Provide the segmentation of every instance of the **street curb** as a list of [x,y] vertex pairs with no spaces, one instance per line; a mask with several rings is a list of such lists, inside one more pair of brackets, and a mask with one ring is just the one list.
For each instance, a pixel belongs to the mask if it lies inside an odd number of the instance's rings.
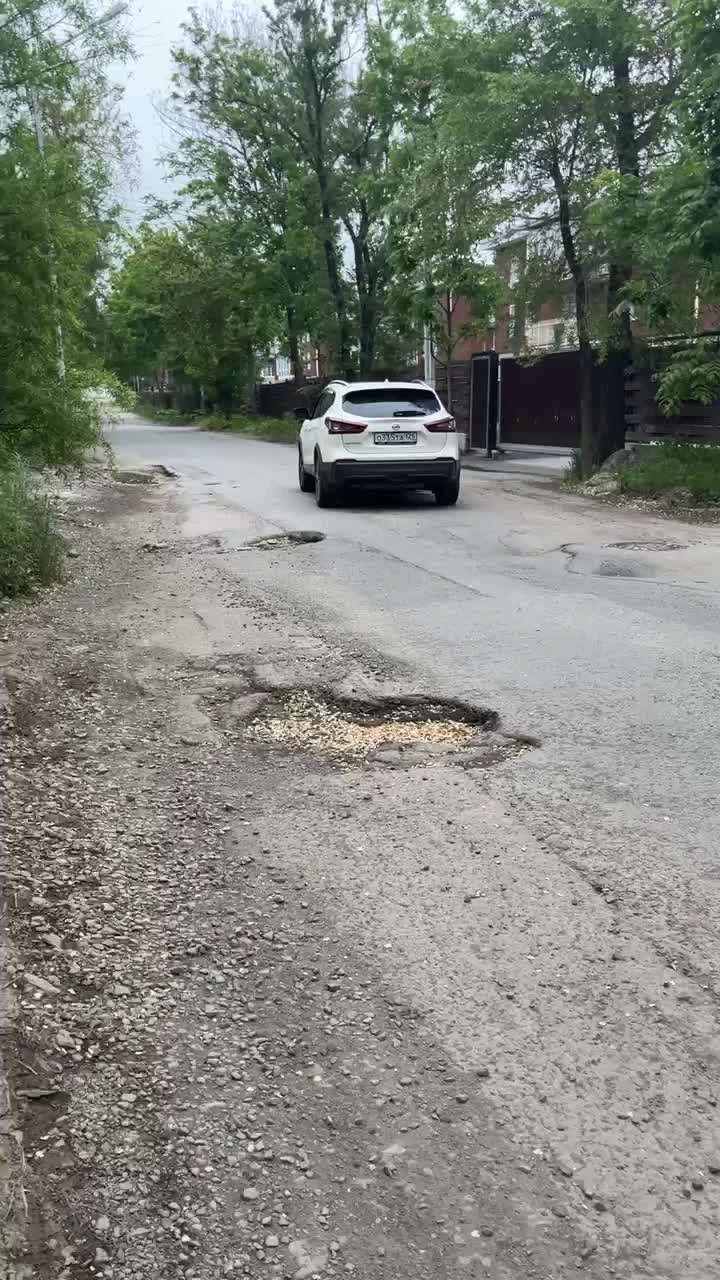
[[506,478],[517,477],[539,481],[554,481],[562,478],[562,472],[556,469],[550,470],[542,470],[532,465],[520,465],[508,466],[504,460],[496,460],[487,459],[477,460],[463,457],[461,461],[462,470],[480,472]]

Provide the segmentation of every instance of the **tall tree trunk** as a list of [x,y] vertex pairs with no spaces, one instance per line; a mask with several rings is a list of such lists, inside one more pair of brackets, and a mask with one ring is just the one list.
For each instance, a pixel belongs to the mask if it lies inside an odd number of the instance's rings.
[[304,385],[305,380],[305,373],[300,348],[300,339],[298,331],[295,307],[290,303],[286,308],[286,328],[288,352],[293,376],[298,386]]
[[609,265],[607,303],[609,344],[606,365],[606,391],[597,449],[599,462],[625,445],[625,386],[626,372],[632,365],[634,357],[634,339],[630,312],[625,294],[633,274],[633,221],[632,206],[637,198],[631,181],[638,180],[640,168],[636,123],[632,99],[632,85],[630,75],[630,53],[626,48],[616,51],[612,69],[615,100],[615,162],[621,179],[632,180],[621,184],[622,200],[632,202],[626,211],[629,223],[623,251],[617,252]]
[[363,199],[360,203],[360,218],[356,227],[350,218],[345,220],[345,226],[353,246],[355,283],[358,302],[359,336],[359,375],[366,377],[371,375],[375,366],[376,351],[377,299],[377,275],[374,269],[368,239],[370,218],[366,203]]
[[593,388],[594,352],[591,339],[589,292],[584,264],[578,251],[572,225],[569,196],[557,161],[553,166],[552,174],[558,201],[559,224],[565,257],[574,284],[575,311],[578,340],[580,371],[579,404],[581,464],[583,475],[590,475],[597,458],[597,450]]
[[375,365],[375,348],[374,319],[375,309],[374,300],[367,292],[360,302],[359,318],[360,327],[359,370],[361,377],[369,377],[373,372]]
[[359,371],[361,376],[370,376],[375,368],[376,352],[376,299],[372,280],[368,276],[365,263],[363,270],[363,279],[362,288],[358,287],[359,329]]
[[216,411],[227,420],[231,419],[233,404],[233,384],[225,377],[221,375],[216,381],[215,388],[215,401]]
[[334,214],[330,175],[332,159],[328,154],[326,127],[330,101],[325,90],[321,91],[318,70],[318,43],[310,9],[298,7],[298,15],[302,37],[302,55],[304,68],[302,87],[309,146],[308,153],[318,186],[321,235],[329,288],[337,317],[337,363],[342,374],[350,378],[354,372],[351,352],[351,334],[337,243],[336,219]]
[[366,377],[372,372],[374,357],[373,309],[367,270],[367,264],[362,235],[362,229],[358,232],[352,229],[352,225],[346,225],[353,244],[355,284],[358,302],[359,336],[359,372],[361,377]]
[[324,169],[322,174],[317,174],[321,192],[321,208],[323,251],[325,259],[328,282],[336,313],[338,338],[337,361],[341,373],[348,377],[352,377],[354,370],[351,352],[351,335],[344,288],[339,265],[335,227],[331,213],[331,207],[328,193],[329,187]]

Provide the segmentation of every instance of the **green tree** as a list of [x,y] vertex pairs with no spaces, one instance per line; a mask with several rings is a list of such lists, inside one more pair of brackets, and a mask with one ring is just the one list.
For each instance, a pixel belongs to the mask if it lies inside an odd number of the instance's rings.
[[554,225],[572,285],[581,367],[581,432],[583,453],[589,464],[594,445],[592,381],[594,361],[591,316],[592,263],[581,235],[582,220],[598,165],[598,126],[592,107],[593,70],[586,47],[569,38],[568,23],[557,3],[530,4],[529,0],[491,0],[486,4],[469,3],[457,18],[438,0],[430,0],[426,6],[407,6],[406,35],[431,87],[423,89],[435,126],[437,151],[464,154],[473,185],[489,194],[509,228]]
[[114,21],[98,25],[96,16],[81,3],[51,10],[35,0],[11,5],[0,2],[0,297],[0,455],[23,454],[35,463],[61,464],[76,461],[96,438],[98,426],[84,392],[99,375],[92,328],[103,267],[115,229],[112,193],[117,168],[125,154],[126,129],[117,116],[117,97],[107,77],[107,62],[127,49]]
[[126,380],[137,377],[159,380],[167,371],[178,391],[192,402],[229,416],[234,400],[249,398],[254,378],[256,354],[266,348],[279,322],[277,307],[270,302],[262,279],[263,264],[255,265],[234,221],[230,220],[194,218],[176,228],[142,225],[112,280],[107,309],[107,347],[109,364]]
[[461,343],[490,329],[506,291],[495,268],[481,260],[479,242],[489,227],[489,211],[473,182],[461,185],[453,180],[456,171],[450,150],[439,150],[431,139],[416,131],[406,144],[404,160],[397,158],[402,174],[395,194],[389,252],[392,275],[389,294],[398,329],[412,335],[414,350],[420,349],[426,336],[430,338],[433,354],[446,371],[448,408],[453,411],[452,362]]
[[[633,350],[629,292],[638,275],[639,216],[645,209],[640,197],[651,181],[657,157],[668,144],[677,79],[665,5],[649,0],[600,5],[596,0],[468,0],[460,11],[437,0],[405,7],[405,38],[425,76],[418,79],[435,121],[438,149],[461,145],[469,155],[467,169],[472,184],[482,175],[486,191],[494,194],[499,212],[504,208],[508,232],[553,231],[572,290],[581,368],[581,430],[583,465],[588,470],[625,439],[622,394],[624,367]],[[608,379],[613,389],[601,415],[594,414],[593,371],[598,351],[609,362]]]
[[371,19],[365,6],[354,0],[280,0],[264,20],[249,27],[192,17],[183,47],[175,52],[176,80],[172,111],[174,123],[186,134],[172,159],[176,174],[188,180],[185,190],[197,212],[255,222],[258,253],[264,257],[275,295],[282,295],[286,321],[284,337],[296,371],[300,371],[299,340],[306,333],[329,350],[336,369],[350,377],[358,367],[365,376],[397,350],[386,320],[386,294],[389,277],[389,208],[393,170],[391,161],[398,111],[387,81],[393,50],[379,10]]
[[[691,331],[693,305],[696,299],[715,300],[720,289],[720,8],[716,0],[675,0],[670,31],[677,53],[677,128],[673,151],[658,168],[645,199],[644,233],[640,244],[645,270],[634,297],[645,318],[676,333]],[[666,412],[676,412],[684,400],[695,399],[708,404],[720,393],[720,357],[716,341],[698,341],[679,351],[659,376],[659,399]]]
[[455,55],[453,39],[458,27],[442,6],[432,4],[425,15],[413,7],[383,31],[384,56],[381,71],[385,91],[394,104],[396,123],[388,157],[386,254],[388,263],[387,310],[402,345],[417,352],[429,335],[435,359],[446,368],[449,408],[453,404],[452,362],[462,341],[487,331],[505,294],[501,278],[488,260],[487,242],[501,215],[494,192],[489,191],[488,168],[478,169],[476,141],[471,130],[459,129],[449,117],[451,103],[445,89]]
[[606,402],[602,421],[597,425],[596,461],[624,444],[625,373],[634,360],[635,342],[632,325],[633,297],[642,289],[648,272],[642,245],[648,245],[648,195],[663,159],[676,146],[676,98],[680,82],[670,0],[571,0],[570,15],[592,50],[599,72],[593,95],[593,105],[602,133],[605,167],[597,182],[585,234],[596,234],[595,256],[607,270],[606,320],[600,334],[605,347],[606,377]]
[[336,322],[335,360],[340,372],[352,377],[354,364],[351,324],[338,230],[340,217],[338,161],[338,125],[347,107],[348,85],[345,69],[350,56],[348,44],[357,7],[354,0],[276,0],[274,9],[268,13],[270,45],[276,73],[275,104],[279,126],[296,148],[297,155],[312,176],[317,214],[317,225]]
[[194,14],[186,30],[186,44],[174,53],[176,72],[171,108],[177,125],[186,133],[171,160],[174,173],[185,181],[184,193],[197,217],[237,223],[256,263],[263,262],[263,273],[255,272],[256,281],[276,303],[283,320],[275,336],[287,347],[295,376],[302,380],[301,340],[307,332],[326,343],[332,335],[326,319],[332,305],[324,280],[308,171],[276,111],[277,66],[269,49],[249,38],[238,39],[222,30],[211,30]]

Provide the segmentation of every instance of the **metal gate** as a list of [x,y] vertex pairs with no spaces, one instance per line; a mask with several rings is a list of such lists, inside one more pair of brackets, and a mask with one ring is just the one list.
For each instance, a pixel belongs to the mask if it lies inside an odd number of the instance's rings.
[[499,444],[575,448],[580,446],[580,364],[577,350],[549,354],[534,360],[519,361],[515,356],[501,356],[499,363]]
[[489,454],[496,445],[498,405],[498,378],[499,360],[497,352],[489,351],[472,357],[471,367],[469,420],[470,434],[469,447],[486,450]]

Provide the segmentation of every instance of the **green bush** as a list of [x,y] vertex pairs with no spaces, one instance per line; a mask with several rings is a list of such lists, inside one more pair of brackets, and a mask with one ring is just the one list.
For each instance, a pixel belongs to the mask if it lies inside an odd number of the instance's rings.
[[173,409],[157,407],[138,397],[135,403],[135,411],[138,415],[159,423],[167,425],[188,425],[196,420],[197,414],[183,413]]
[[665,415],[680,414],[683,401],[697,401],[708,406],[720,393],[720,353],[716,339],[698,342],[688,349],[675,353],[669,365],[658,374],[658,402]]
[[643,449],[636,462],[618,472],[619,491],[632,495],[652,497],[673,492],[697,504],[720,504],[720,445],[695,445],[677,442],[660,444]]
[[63,555],[63,542],[58,530],[51,502],[41,491],[37,479],[25,464],[16,458],[0,460],[0,596],[13,596],[29,591],[35,584],[47,584],[57,579],[61,574]]

